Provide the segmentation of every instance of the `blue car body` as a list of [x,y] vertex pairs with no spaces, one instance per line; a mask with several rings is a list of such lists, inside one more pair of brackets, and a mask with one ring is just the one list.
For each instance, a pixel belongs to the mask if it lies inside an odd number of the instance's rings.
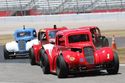
[[15,41],[17,42],[19,51],[17,52],[19,53],[23,53],[21,54],[26,53],[27,53],[26,47],[26,43],[29,41],[34,40],[32,39],[36,38],[36,30],[33,28],[25,28],[21,29],[17,29],[14,34]]

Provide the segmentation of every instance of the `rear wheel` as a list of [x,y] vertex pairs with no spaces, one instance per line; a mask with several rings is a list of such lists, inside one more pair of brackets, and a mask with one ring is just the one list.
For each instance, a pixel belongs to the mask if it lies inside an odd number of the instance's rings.
[[44,74],[49,74],[50,73],[50,69],[49,60],[47,55],[44,49],[42,48],[40,51],[41,57],[40,58],[41,62],[41,66]]
[[36,65],[34,53],[34,51],[32,47],[29,51],[30,53],[29,52],[30,64],[32,65]]
[[68,76],[68,67],[62,55],[59,55],[57,59],[56,66],[56,70],[58,78],[64,78]]
[[111,68],[107,69],[107,71],[110,75],[111,74],[117,74],[119,70],[119,60],[118,55],[115,51],[114,54],[114,59],[111,65],[113,67],[110,69]]
[[10,54],[7,50],[5,46],[4,47],[4,59],[10,59],[10,55],[9,57]]

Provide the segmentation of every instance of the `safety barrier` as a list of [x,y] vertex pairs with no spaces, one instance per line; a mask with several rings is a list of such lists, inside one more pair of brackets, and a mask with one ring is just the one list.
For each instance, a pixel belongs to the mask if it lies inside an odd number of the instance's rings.
[[23,27],[21,26],[26,25],[28,27],[35,27],[38,31],[41,28],[48,27],[52,27],[55,23],[58,26],[66,26],[70,28],[76,28],[81,26],[94,25],[99,27],[103,30],[112,30],[110,29],[116,30],[121,29],[125,29],[125,12],[108,13],[108,12],[106,13],[97,13],[81,14],[70,14],[54,15],[49,15],[33,16],[27,16],[21,17],[23,16],[19,17],[21,16],[13,17],[15,16],[11,17],[0,17],[0,34],[13,32],[16,28]]

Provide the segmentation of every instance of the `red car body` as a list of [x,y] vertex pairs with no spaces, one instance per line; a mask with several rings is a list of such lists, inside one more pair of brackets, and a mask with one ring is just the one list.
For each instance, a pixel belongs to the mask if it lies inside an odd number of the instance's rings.
[[[56,73],[60,79],[62,77],[68,77],[66,76],[72,72],[82,72],[96,70],[100,70],[105,69],[109,72],[107,73],[117,73],[119,68],[119,63],[117,55],[117,53],[113,51],[110,47],[104,47],[97,50],[93,44],[92,39],[91,32],[88,30],[77,29],[73,30],[67,30],[59,31],[56,35],[56,41],[55,45],[53,44],[47,44],[43,45],[43,46],[40,52],[41,52],[41,59],[43,72],[44,74],[51,73]],[[117,67],[114,66],[117,65]],[[113,61],[116,60],[115,62]],[[113,71],[115,72],[110,72]]]
[[[39,52],[42,46],[42,45],[50,43],[54,43],[55,41],[55,36],[58,31],[67,29],[67,27],[60,27],[58,28],[47,28],[39,30],[38,34],[39,44],[37,45],[33,45],[31,49],[30,50],[30,56],[29,54],[30,58],[30,61],[31,65],[39,64],[40,62],[40,52]],[[50,33],[53,32],[54,33],[52,38],[51,36],[50,38]],[[44,34],[44,37],[42,38],[39,36],[43,36]]]

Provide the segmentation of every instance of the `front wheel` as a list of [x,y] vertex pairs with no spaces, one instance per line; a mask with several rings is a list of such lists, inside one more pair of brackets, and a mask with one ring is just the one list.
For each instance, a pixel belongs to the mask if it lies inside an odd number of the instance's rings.
[[114,55],[114,59],[112,63],[112,68],[110,69],[111,68],[107,69],[107,71],[110,75],[111,74],[117,74],[119,70],[119,60],[118,55],[115,51]]
[[64,78],[68,76],[68,67],[62,55],[59,55],[57,59],[56,66],[56,70],[58,78]]
[[7,50],[5,46],[4,47],[4,59],[9,59],[11,57],[9,56],[10,54]]
[[29,51],[30,64],[32,65],[36,65],[34,53],[34,51],[32,47]]
[[40,50],[41,57],[40,58],[41,62],[41,66],[44,74],[49,74],[50,73],[50,69],[49,60],[47,54],[43,48]]

